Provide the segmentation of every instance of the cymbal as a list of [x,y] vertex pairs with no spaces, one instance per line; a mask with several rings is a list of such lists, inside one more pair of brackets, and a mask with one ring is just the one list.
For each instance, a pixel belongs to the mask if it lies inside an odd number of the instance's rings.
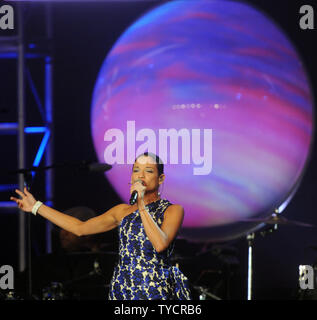
[[279,215],[273,214],[269,217],[265,218],[252,218],[239,220],[239,222],[256,222],[268,224],[290,225],[296,226],[307,227],[317,227],[314,225],[298,221],[290,220],[286,218]]

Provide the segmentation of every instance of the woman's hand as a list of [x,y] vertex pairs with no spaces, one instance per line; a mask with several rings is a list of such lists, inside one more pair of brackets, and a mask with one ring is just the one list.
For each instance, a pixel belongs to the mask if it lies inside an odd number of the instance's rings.
[[130,189],[130,193],[131,195],[133,191],[137,191],[138,193],[138,200],[139,200],[143,199],[146,188],[142,183],[140,180],[137,180],[136,182],[132,184]]
[[29,192],[28,191],[26,187],[24,189],[24,193],[21,191],[17,189],[15,190],[17,194],[21,196],[21,199],[19,199],[14,197],[10,197],[10,200],[15,201],[18,205],[19,208],[26,212],[32,212],[32,209],[36,201],[32,194]]

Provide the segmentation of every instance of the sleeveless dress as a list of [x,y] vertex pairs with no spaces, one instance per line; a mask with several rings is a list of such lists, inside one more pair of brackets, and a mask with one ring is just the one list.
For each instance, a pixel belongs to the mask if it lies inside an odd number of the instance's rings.
[[[119,236],[119,258],[114,270],[110,286],[108,300],[190,300],[191,296],[187,277],[175,266],[171,262],[171,257],[175,243],[174,239],[167,249],[159,253],[156,251],[146,235],[138,209],[123,218],[118,228]],[[165,199],[160,199],[145,206],[159,227],[162,225],[165,211],[171,203]]]

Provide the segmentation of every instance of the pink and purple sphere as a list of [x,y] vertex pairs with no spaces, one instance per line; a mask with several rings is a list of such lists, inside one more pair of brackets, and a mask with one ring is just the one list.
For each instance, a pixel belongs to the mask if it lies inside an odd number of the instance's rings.
[[309,156],[313,133],[313,98],[303,64],[293,45],[277,25],[264,14],[245,4],[227,1],[202,1],[173,1],[160,6],[144,15],[126,30],[115,44],[103,63],[94,89],[91,114],[92,135],[95,149],[100,162],[108,162],[114,167],[105,174],[124,202],[130,198],[129,185],[134,158],[143,151],[151,151],[159,155],[165,164],[166,177],[161,193],[161,197],[182,205],[186,211],[181,234],[194,240],[223,240],[239,237],[255,226],[239,221],[249,218],[267,217],[283,204],[297,188],[303,175]]

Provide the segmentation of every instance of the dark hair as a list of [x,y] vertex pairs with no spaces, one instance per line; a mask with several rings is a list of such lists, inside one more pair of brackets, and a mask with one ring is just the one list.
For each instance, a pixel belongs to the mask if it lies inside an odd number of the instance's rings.
[[156,154],[149,152],[144,152],[144,153],[137,156],[135,160],[136,163],[137,159],[143,156],[148,156],[152,158],[155,162],[157,166],[158,172],[158,176],[159,176],[164,173],[164,165],[161,159]]

